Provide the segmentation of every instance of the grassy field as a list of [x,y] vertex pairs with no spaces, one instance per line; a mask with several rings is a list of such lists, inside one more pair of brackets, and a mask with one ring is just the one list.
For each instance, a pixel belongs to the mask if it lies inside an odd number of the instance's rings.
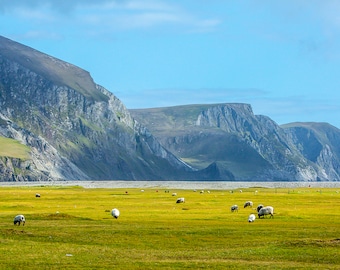
[[[340,269],[340,194],[337,189],[324,189],[308,188],[291,189],[249,188],[240,190],[206,190],[203,194],[189,190],[171,190],[167,194],[164,189],[116,189],[86,189],[79,187],[42,186],[38,187],[0,187],[0,269],[191,269]],[[252,200],[255,208],[259,203],[274,206],[275,218],[256,219],[254,223],[247,223],[248,215],[257,211],[249,208],[243,209],[243,203],[248,200]],[[26,218],[26,226],[13,226],[13,217],[18,214],[24,214]],[[111,208],[118,208],[122,214],[115,220],[110,214]],[[239,204],[239,211],[233,214],[229,207],[234,204]],[[185,197],[186,202],[182,204],[175,203],[177,197]],[[35,193],[41,193],[40,199],[35,197]],[[171,196],[174,191],[178,196]]]
[[18,141],[13,139],[7,138],[0,136],[0,157],[3,156],[25,159],[29,158],[28,152],[29,154],[30,148],[27,146],[22,144]]

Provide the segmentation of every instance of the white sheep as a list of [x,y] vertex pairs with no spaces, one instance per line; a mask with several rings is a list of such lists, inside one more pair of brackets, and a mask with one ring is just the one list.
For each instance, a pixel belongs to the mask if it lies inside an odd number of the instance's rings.
[[238,213],[238,205],[232,205],[231,208],[231,212],[237,211]]
[[177,196],[177,193],[172,193],[172,196]]
[[117,219],[119,216],[120,215],[120,211],[117,209],[115,208],[111,210],[111,215],[115,218]]
[[40,198],[42,196],[38,193],[36,193],[35,197]]
[[253,206],[253,202],[251,201],[246,201],[244,205],[244,208],[248,207],[252,207]]
[[181,197],[182,198],[178,198],[176,202],[177,203],[184,203],[185,202],[185,198]]
[[257,207],[257,212],[261,211],[259,210],[261,209],[265,206],[263,204],[259,204]]
[[261,208],[258,213],[258,217],[261,218],[262,215],[264,217],[266,215],[271,215],[272,218],[274,213],[274,208],[271,206],[267,206],[262,208]]
[[19,227],[22,221],[24,227],[25,223],[25,217],[22,215],[19,215],[15,216],[14,221],[14,226],[15,224],[16,226],[17,222]]
[[248,222],[250,223],[255,221],[256,217],[254,214],[250,214],[248,218]]

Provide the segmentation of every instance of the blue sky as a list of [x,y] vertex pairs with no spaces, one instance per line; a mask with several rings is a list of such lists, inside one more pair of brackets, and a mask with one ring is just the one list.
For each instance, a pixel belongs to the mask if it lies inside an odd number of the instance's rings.
[[164,0],[18,0],[14,1],[0,0],[0,35],[4,36],[76,65],[90,72],[95,82],[103,86],[113,93],[129,108],[146,108],[190,104],[239,102],[251,104],[255,114],[267,115],[279,124],[300,121],[327,122],[340,128],[340,0],[185,0],[176,1]]

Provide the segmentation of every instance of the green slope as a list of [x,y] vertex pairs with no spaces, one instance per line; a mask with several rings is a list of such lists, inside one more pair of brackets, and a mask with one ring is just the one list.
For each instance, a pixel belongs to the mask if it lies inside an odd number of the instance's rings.
[[29,158],[29,154],[30,148],[27,146],[22,144],[16,140],[8,138],[2,137],[0,137],[0,156],[7,157],[23,159],[25,159]]

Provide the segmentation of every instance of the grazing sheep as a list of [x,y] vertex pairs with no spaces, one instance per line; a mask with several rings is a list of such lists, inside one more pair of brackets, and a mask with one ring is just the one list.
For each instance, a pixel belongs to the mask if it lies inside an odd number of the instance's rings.
[[265,206],[261,204],[260,203],[257,207],[257,212],[261,211],[259,210],[261,209]]
[[16,226],[17,222],[19,227],[22,221],[24,227],[25,223],[25,217],[22,215],[17,215],[14,219],[14,226],[15,224]]
[[256,217],[254,214],[250,214],[248,218],[248,222],[250,223],[255,221]]
[[111,210],[111,215],[115,218],[117,219],[119,216],[120,215],[120,211],[117,209],[115,208]]
[[253,206],[253,202],[251,201],[246,201],[244,205],[244,208],[248,207],[252,207]]
[[177,193],[172,193],[172,196],[177,196]]
[[261,218],[262,215],[264,217],[266,215],[271,215],[272,218],[274,213],[274,208],[270,206],[266,206],[266,207],[261,208],[258,213],[258,217]]
[[238,205],[234,205],[232,206],[231,207],[231,212],[235,212],[234,211],[238,212]]
[[178,198],[176,202],[177,203],[184,203],[185,202],[185,198],[181,197],[182,198]]
[[36,193],[35,197],[40,198],[42,196],[38,193]]

